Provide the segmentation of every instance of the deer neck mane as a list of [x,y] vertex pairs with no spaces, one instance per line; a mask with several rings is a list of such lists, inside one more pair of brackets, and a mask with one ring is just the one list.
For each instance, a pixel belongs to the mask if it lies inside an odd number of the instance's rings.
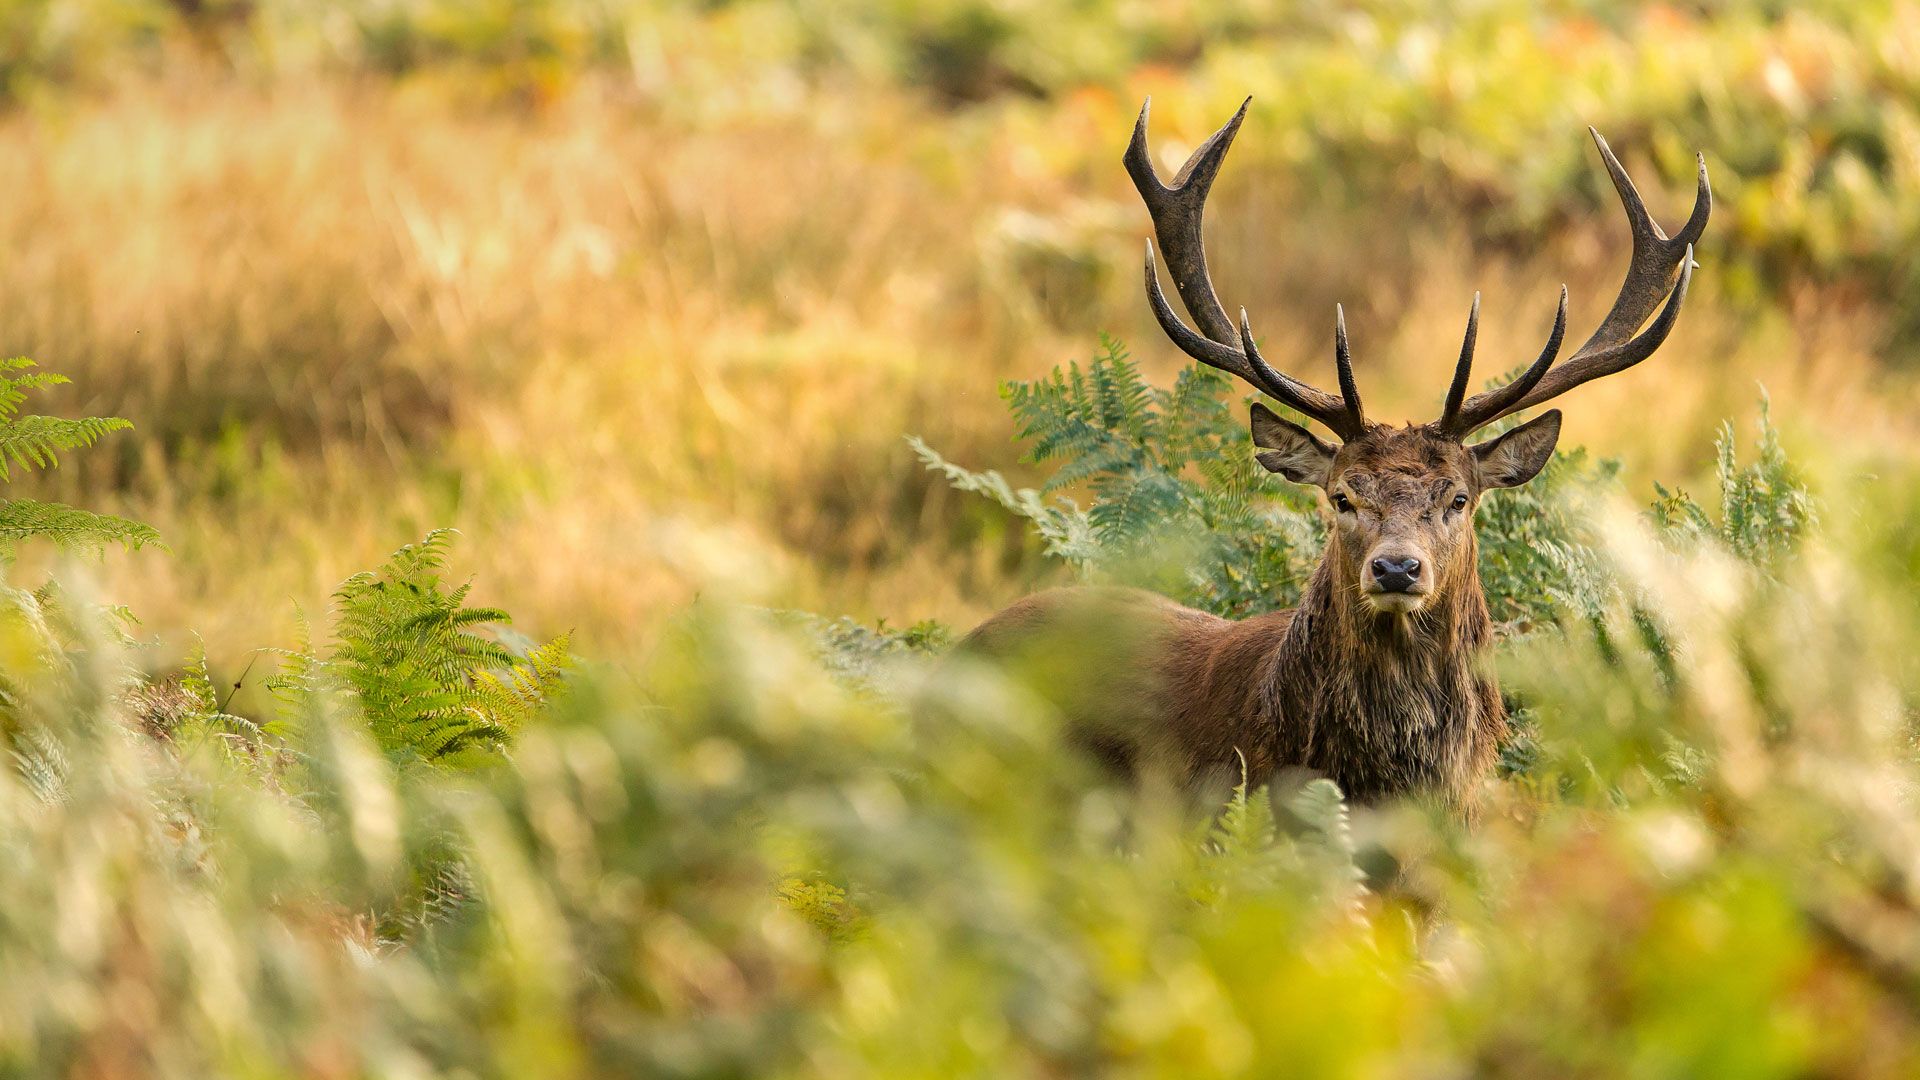
[[1337,537],[1316,571],[1282,641],[1267,699],[1272,705],[1279,760],[1296,762],[1329,775],[1357,800],[1401,789],[1437,789],[1454,798],[1472,770],[1485,762],[1504,720],[1496,683],[1483,669],[1484,652],[1493,639],[1493,629],[1478,571],[1476,542],[1470,540],[1455,574],[1421,611],[1404,616],[1376,612],[1366,601],[1354,576],[1355,560],[1338,549]]

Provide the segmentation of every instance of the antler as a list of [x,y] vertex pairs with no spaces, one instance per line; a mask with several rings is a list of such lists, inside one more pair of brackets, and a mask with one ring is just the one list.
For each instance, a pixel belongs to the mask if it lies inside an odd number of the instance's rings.
[[1476,344],[1480,297],[1476,291],[1460,356],[1441,419],[1433,425],[1440,433],[1461,438],[1495,418],[1519,407],[1517,403],[1541,383],[1558,355],[1564,336],[1567,315],[1568,289],[1562,285],[1555,321],[1548,342],[1536,360],[1519,376],[1507,385],[1481,394],[1468,401],[1462,402],[1470,377],[1472,360]]
[[[1562,366],[1551,368],[1563,335],[1566,312],[1566,291],[1563,285],[1559,314],[1549,344],[1538,360],[1512,383],[1461,402],[1470,369],[1477,324],[1478,296],[1470,319],[1466,339],[1442,418],[1435,427],[1458,438],[1511,413],[1534,407],[1588,381],[1621,371],[1647,358],[1663,344],[1676,321],[1690,284],[1693,247],[1704,231],[1711,211],[1711,191],[1704,156],[1699,154],[1696,199],[1691,215],[1675,236],[1669,238],[1649,214],[1633,182],[1599,133],[1589,127],[1627,214],[1633,242],[1632,256],[1620,293],[1600,327]],[[1656,308],[1661,308],[1653,322],[1635,336]]]
[[1270,366],[1256,348],[1244,308],[1237,329],[1216,294],[1208,272],[1202,233],[1203,205],[1225,155],[1246,114],[1250,97],[1229,121],[1196,149],[1168,186],[1159,180],[1146,145],[1150,100],[1144,103],[1123,161],[1149,211],[1160,249],[1166,256],[1169,272],[1199,333],[1184,324],[1169,305],[1159,284],[1152,241],[1146,246],[1145,281],[1152,309],[1163,330],[1182,351],[1199,362],[1237,376],[1261,391],[1324,424],[1345,440],[1364,435],[1366,424],[1352,373],[1343,314],[1336,318],[1336,358],[1342,395],[1338,398],[1286,376]]

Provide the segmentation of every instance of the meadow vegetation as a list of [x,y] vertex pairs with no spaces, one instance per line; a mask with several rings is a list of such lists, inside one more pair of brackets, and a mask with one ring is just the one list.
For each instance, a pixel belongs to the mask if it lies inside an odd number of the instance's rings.
[[[1909,1075],[1920,1062],[1920,670],[1920,433],[1912,416],[1920,291],[1906,259],[1920,227],[1920,10],[1905,4],[1181,4],[797,3],[24,3],[0,8],[0,347],[72,375],[68,386],[17,360],[0,372],[0,546],[0,1075]],[[1329,363],[1332,303],[1344,300],[1370,407],[1386,416],[1433,412],[1474,290],[1485,292],[1480,356],[1531,357],[1564,278],[1579,327],[1613,294],[1627,239],[1581,126],[1603,130],[1670,222],[1704,149],[1718,200],[1684,319],[1658,358],[1570,396],[1562,452],[1534,486],[1490,495],[1479,517],[1500,672],[1519,722],[1473,828],[1419,803],[1353,811],[1324,779],[1242,791],[1202,821],[1160,793],[1116,791],[1058,744],[1056,715],[1017,681],[939,661],[974,617],[1046,582],[1131,581],[1230,616],[1289,605],[1324,537],[1318,502],[1252,463],[1241,391],[1162,348],[1138,288],[1141,212],[1117,161],[1142,97],[1171,166],[1251,92],[1255,103],[1214,202],[1220,291],[1257,314],[1272,361],[1314,379]]]
[[[1659,6],[1469,4],[1445,18],[1408,7],[1008,8],[986,5],[293,5],[11,4],[5,114],[0,117],[0,340],[77,378],[85,410],[134,417],[146,433],[88,461],[72,480],[170,536],[177,554],[108,565],[103,586],[160,627],[197,629],[221,669],[285,627],[286,597],[316,608],[332,584],[427,530],[449,524],[489,538],[467,554],[490,601],[620,648],[645,643],[696,588],[635,539],[684,522],[736,529],[785,572],[783,603],[867,619],[966,621],[1032,587],[1046,564],[999,517],[948,493],[899,441],[912,432],[961,461],[1002,464],[1010,456],[994,386],[1088,355],[1102,332],[1139,344],[1155,339],[1136,278],[1145,217],[1116,162],[1136,109],[1150,93],[1166,167],[1252,93],[1255,104],[1214,206],[1222,292],[1255,313],[1276,364],[1325,376],[1333,302],[1346,302],[1368,391],[1386,416],[1430,412],[1473,290],[1485,291],[1484,355],[1517,364],[1536,350],[1559,280],[1572,284],[1574,324],[1589,325],[1613,291],[1626,240],[1582,126],[1604,130],[1666,216],[1684,208],[1694,148],[1706,151],[1720,203],[1689,312],[1659,377],[1587,389],[1567,439],[1623,459],[1637,488],[1698,468],[1710,432],[1766,385],[1805,425],[1910,443],[1911,346],[1900,331],[1905,251],[1912,245],[1913,20],[1903,7],[1716,5],[1711,18]],[[1137,357],[1156,384],[1172,381],[1174,352],[1155,346]]]

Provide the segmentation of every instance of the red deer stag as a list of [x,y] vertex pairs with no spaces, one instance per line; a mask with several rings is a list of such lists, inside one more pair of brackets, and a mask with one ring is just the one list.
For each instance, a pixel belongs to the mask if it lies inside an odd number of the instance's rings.
[[1258,784],[1280,769],[1303,768],[1331,777],[1356,801],[1425,792],[1465,812],[1507,726],[1498,686],[1482,661],[1494,633],[1478,571],[1474,513],[1483,491],[1525,484],[1547,464],[1562,420],[1555,409],[1482,443],[1464,441],[1479,428],[1643,361],[1668,338],[1688,290],[1694,245],[1709,220],[1711,195],[1703,157],[1692,215],[1671,239],[1651,218],[1629,177],[1598,132],[1591,133],[1628,216],[1633,248],[1623,287],[1601,325],[1574,355],[1555,367],[1568,316],[1565,287],[1547,344],[1525,372],[1504,386],[1468,397],[1479,305],[1475,300],[1441,416],[1431,423],[1396,427],[1367,419],[1356,387],[1342,314],[1335,321],[1338,398],[1280,373],[1260,355],[1243,309],[1237,326],[1213,290],[1202,242],[1203,203],[1247,109],[1241,111],[1197,149],[1168,186],[1150,164],[1144,105],[1123,161],[1148,208],[1170,274],[1198,332],[1178,319],[1160,288],[1150,241],[1144,270],[1147,296],[1163,330],[1187,356],[1237,377],[1331,430],[1341,442],[1332,444],[1256,403],[1250,420],[1259,463],[1290,481],[1320,487],[1332,506],[1327,548],[1298,608],[1239,621],[1226,620],[1142,591],[1110,588],[1064,588],[1031,596],[987,620],[963,644],[975,654],[1047,664],[1039,684],[1064,705],[1077,738],[1122,772],[1163,771],[1192,791],[1241,774]]

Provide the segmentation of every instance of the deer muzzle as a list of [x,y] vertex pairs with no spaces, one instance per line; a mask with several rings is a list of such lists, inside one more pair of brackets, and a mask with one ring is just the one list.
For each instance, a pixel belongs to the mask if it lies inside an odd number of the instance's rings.
[[1432,577],[1425,559],[1413,552],[1379,552],[1368,560],[1362,588],[1368,600],[1376,609],[1402,614],[1418,610],[1432,590]]

